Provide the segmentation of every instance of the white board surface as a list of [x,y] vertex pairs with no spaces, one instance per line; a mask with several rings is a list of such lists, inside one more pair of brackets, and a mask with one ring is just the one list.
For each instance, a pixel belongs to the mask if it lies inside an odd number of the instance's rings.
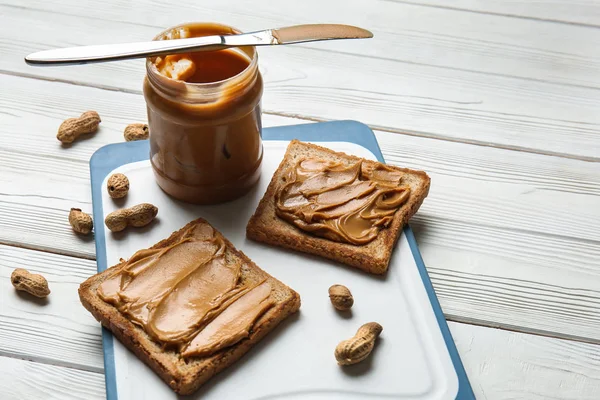
[[[146,202],[154,203],[159,209],[157,220],[146,228],[115,234],[105,230],[108,266],[118,263],[119,258],[128,258],[136,251],[156,243],[195,218],[204,217],[259,266],[297,291],[303,300],[300,312],[287,320],[238,362],[212,379],[189,398],[216,399],[304,399],[308,400],[357,398],[454,399],[458,392],[458,379],[406,237],[402,236],[394,252],[389,271],[385,277],[376,277],[342,265],[319,258],[252,242],[245,238],[245,226],[266,189],[270,178],[284,155],[287,142],[266,141],[262,179],[256,189],[239,200],[218,206],[195,206],[173,200],[159,189],[154,180],[149,162],[145,161],[125,165],[114,170],[127,174],[132,188],[124,202],[115,203],[103,190],[103,210],[105,215],[119,208]],[[115,373],[118,398],[177,399],[175,393],[119,342],[114,339]],[[346,368],[337,366],[333,353],[338,342],[353,336],[359,326],[370,321],[380,322],[384,329],[373,353],[365,362]],[[355,303],[351,315],[341,315],[330,305],[327,289],[333,284],[345,284],[353,292]],[[376,158],[370,151],[356,144],[341,142],[319,143],[330,148],[370,159]],[[106,372],[110,380],[112,366],[106,365]]]

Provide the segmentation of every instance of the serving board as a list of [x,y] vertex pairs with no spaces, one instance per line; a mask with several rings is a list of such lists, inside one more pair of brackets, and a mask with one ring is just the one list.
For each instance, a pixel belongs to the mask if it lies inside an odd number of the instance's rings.
[[[283,156],[290,140],[299,139],[365,158],[384,161],[374,134],[366,125],[353,121],[332,122],[269,128],[263,129],[264,153],[261,181],[249,194],[235,201],[215,206],[196,206],[177,201],[166,195],[155,183],[149,161],[149,145],[147,141],[112,144],[98,150],[90,160],[94,216],[95,221],[103,221],[106,215],[114,210],[143,202],[154,203],[159,209],[158,218],[147,227],[113,234],[100,222],[95,227],[97,262],[100,271],[165,238],[195,218],[204,217],[259,266],[297,291],[303,300],[300,312],[289,318],[239,361],[203,385],[190,399],[242,399],[246,400],[289,399],[307,400],[340,399],[475,399],[410,228],[405,228],[395,248],[388,272],[384,277],[373,276],[335,262],[250,241],[245,238],[245,227]],[[145,399],[177,399],[176,394],[104,328],[103,339],[107,396],[108,400]],[[362,363],[342,368],[336,364],[333,353],[338,342],[353,336],[359,326],[372,320],[385,327],[372,355]],[[344,284],[350,288],[356,301],[350,313],[341,315],[330,304],[327,290],[333,284]],[[106,180],[114,171],[128,175],[131,189],[127,197],[121,201],[111,200],[106,191]]]

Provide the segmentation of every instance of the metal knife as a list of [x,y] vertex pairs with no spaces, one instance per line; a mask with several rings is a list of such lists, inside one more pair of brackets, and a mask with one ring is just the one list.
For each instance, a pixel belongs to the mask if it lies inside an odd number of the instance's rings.
[[249,46],[261,46],[289,44],[326,40],[372,38],[373,34],[367,30],[353,26],[336,24],[309,24],[230,35],[219,35],[181,39],[102,45],[85,46],[47,50],[33,53],[25,57],[26,63],[30,65],[61,65],[94,63],[190,52],[219,50],[230,47]]

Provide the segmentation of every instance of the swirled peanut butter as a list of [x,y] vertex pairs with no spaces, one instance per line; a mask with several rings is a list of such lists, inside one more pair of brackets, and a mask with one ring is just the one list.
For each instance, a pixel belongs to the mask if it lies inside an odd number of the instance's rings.
[[211,322],[194,338],[186,349],[182,353],[183,356],[189,356],[193,355],[200,356],[208,355],[216,350],[229,346],[248,336],[249,329],[260,316],[274,304],[269,298],[271,289],[269,284],[265,282],[245,294],[237,301],[230,306]]
[[134,254],[125,265],[101,284],[97,290],[99,297],[113,305],[132,322],[140,326],[155,340],[167,346],[174,346],[182,350],[193,344],[185,355],[207,355],[233,344],[246,337],[257,318],[274,304],[269,298],[271,287],[266,281],[251,285],[240,283],[242,262],[239,258],[228,256],[223,238],[207,225],[196,225],[183,234],[178,241],[165,248],[142,250]]
[[402,183],[402,173],[380,164],[366,164],[361,161],[348,165],[337,162],[308,158],[299,161],[286,172],[284,185],[280,186],[276,193],[276,212],[278,216],[306,232],[335,241],[361,245],[367,244],[376,238],[380,230],[388,226],[393,219],[395,212],[406,202],[410,195],[410,188]]

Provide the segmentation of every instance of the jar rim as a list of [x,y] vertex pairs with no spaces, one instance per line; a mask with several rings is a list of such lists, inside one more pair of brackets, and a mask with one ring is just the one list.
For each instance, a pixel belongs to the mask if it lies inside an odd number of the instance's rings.
[[[188,82],[167,77],[159,72],[154,62],[155,57],[146,58],[146,71],[149,81],[155,86],[157,85],[165,89],[160,91],[167,91],[176,90],[190,92],[200,92],[205,96],[214,94],[225,86],[230,86],[234,87],[241,84],[244,85],[245,80],[252,77],[258,69],[258,52],[254,46],[232,47],[230,48],[248,57],[250,61],[244,69],[235,75],[222,80],[210,82]],[[179,28],[184,28],[188,26],[199,25],[212,26],[217,29],[221,28],[225,31],[230,31],[235,34],[243,33],[239,29],[225,24],[210,22],[187,22],[165,29],[154,37],[153,40],[160,40],[159,38]],[[215,35],[222,35],[228,33],[222,33],[216,32]]]

